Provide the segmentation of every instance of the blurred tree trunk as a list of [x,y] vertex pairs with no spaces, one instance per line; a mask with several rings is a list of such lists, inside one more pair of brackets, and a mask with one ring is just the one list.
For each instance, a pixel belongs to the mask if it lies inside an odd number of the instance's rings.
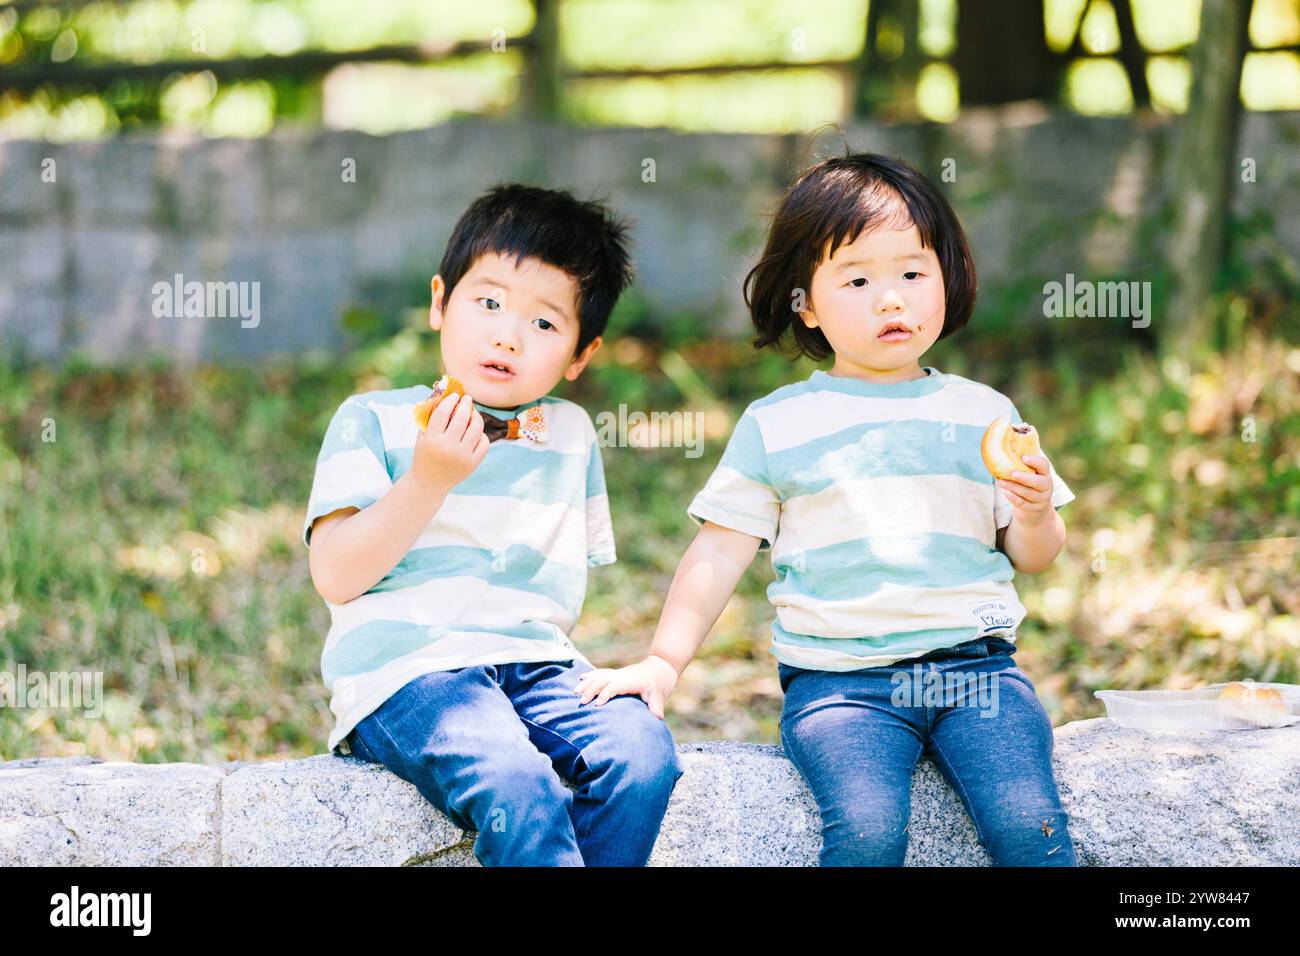
[[1146,77],[1146,55],[1138,40],[1133,20],[1130,0],[1112,0],[1113,8],[1116,16],[1120,40],[1119,57],[1128,77],[1135,110],[1146,109],[1150,104],[1150,95]]
[[919,45],[920,0],[869,0],[864,42],[855,73],[854,114],[858,117],[878,117],[896,121],[914,120],[918,117],[916,105],[916,87],[923,59]]
[[532,42],[528,48],[523,90],[526,109],[533,115],[542,118],[554,118],[559,111],[561,72],[559,25],[559,0],[533,0],[535,22],[532,32]]
[[1171,155],[1172,221],[1165,262],[1172,278],[1172,296],[1165,313],[1169,326],[1160,333],[1161,350],[1188,357],[1211,336],[1213,319],[1210,298],[1225,259],[1231,201],[1240,168],[1236,145],[1241,111],[1240,90],[1242,66],[1248,42],[1247,27],[1253,0],[1203,0],[1198,38],[1191,54],[1192,81],[1188,109],[1182,118]]
[[952,60],[958,75],[962,106],[1002,103],[1026,99],[1055,100],[1056,94],[1052,57],[1046,41],[1043,0],[958,0],[956,48]]

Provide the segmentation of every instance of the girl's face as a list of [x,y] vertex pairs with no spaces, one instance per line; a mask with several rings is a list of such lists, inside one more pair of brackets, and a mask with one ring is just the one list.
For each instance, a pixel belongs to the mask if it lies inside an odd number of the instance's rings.
[[[931,347],[942,331],[945,309],[945,288],[938,258],[933,249],[923,247],[915,224],[905,229],[880,228],[859,234],[853,242],[841,245],[830,258],[824,258],[814,272],[806,309],[799,316],[809,328],[820,328],[835,352],[835,363],[829,374],[855,377],[884,384],[923,377],[918,358]],[[895,326],[907,332],[881,335]]]

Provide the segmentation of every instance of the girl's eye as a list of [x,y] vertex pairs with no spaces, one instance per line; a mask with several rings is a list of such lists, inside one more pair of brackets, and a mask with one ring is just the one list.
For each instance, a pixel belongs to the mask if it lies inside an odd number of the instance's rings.
[[904,273],[906,278],[911,279],[917,277],[922,274],[914,270]]
[[543,318],[539,318],[534,321],[541,323],[541,327],[543,331],[549,330],[556,327],[547,320]]
[[495,299],[488,297],[480,297],[478,301],[489,311],[499,311],[500,305]]
[[859,288],[864,287],[867,283],[867,279],[860,277],[850,281],[849,285]]

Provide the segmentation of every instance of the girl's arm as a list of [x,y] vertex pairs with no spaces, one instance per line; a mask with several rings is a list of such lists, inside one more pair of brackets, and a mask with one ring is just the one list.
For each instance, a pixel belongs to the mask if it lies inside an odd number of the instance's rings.
[[673,579],[647,658],[640,663],[616,670],[589,671],[580,681],[577,690],[585,704],[594,698],[598,705],[619,694],[636,694],[642,697],[655,715],[663,719],[663,708],[681,673],[690,662],[727,603],[762,542],[760,538],[705,521],[681,561]]
[[1026,455],[1023,459],[1034,473],[1016,472],[1019,477],[1013,480],[998,479],[997,483],[1005,492],[1013,508],[1013,519],[1007,527],[998,531],[998,548],[1006,554],[1017,572],[1036,573],[1050,566],[1064,545],[1066,534],[1064,521],[1051,505],[1053,483],[1047,458],[1041,455]]
[[1036,573],[1044,570],[1051,565],[1063,547],[1066,537],[1064,521],[1058,513],[1054,513],[1032,526],[1015,517],[1006,529],[1002,549],[1017,572]]

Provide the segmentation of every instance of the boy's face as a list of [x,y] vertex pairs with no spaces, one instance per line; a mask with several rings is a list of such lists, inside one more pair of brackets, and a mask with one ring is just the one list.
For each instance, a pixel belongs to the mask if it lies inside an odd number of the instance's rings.
[[598,336],[578,356],[574,356],[579,334],[577,281],[562,270],[534,259],[489,253],[479,257],[452,290],[445,308],[441,305],[446,283],[440,275],[433,276],[430,327],[440,332],[441,356],[446,373],[460,380],[473,400],[494,408],[509,408],[528,403],[550,392],[561,379],[575,380],[602,342]]
[[[830,258],[824,258],[815,271],[806,309],[799,315],[807,326],[821,329],[837,356],[833,373],[893,381],[913,378],[920,370],[918,358],[932,346],[942,330],[945,310],[945,290],[941,268],[935,250],[923,247],[915,224],[906,229],[877,229],[859,234],[853,242],[841,245]],[[911,334],[881,339],[881,333],[892,324],[901,324]]]

